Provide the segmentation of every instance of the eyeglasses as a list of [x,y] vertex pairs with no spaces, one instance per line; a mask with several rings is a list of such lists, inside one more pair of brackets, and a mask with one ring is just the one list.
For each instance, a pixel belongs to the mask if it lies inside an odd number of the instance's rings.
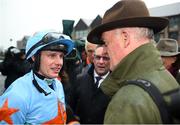
[[94,55],[94,57],[96,60],[100,60],[102,57],[103,61],[109,61],[111,59],[108,57],[104,56]]
[[71,39],[66,36],[62,34],[54,32],[49,32],[51,33],[47,33],[41,40],[41,41],[38,42],[32,46],[29,50],[26,55],[28,57],[29,54],[35,49],[40,46],[48,44],[53,42],[57,40],[64,39]]

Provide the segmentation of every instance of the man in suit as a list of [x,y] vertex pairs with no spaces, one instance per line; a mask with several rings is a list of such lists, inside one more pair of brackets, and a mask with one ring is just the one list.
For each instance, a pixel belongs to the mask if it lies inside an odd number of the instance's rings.
[[85,124],[94,124],[92,123],[98,124],[102,124],[103,122],[105,112],[108,102],[109,102],[109,98],[102,92],[100,88],[99,88],[103,80],[107,77],[110,72],[109,68],[110,66],[110,59],[107,52],[107,47],[104,45],[100,45],[96,47],[94,54],[93,63],[89,69],[88,71],[83,74],[79,75],[77,79],[77,83],[79,84],[76,92],[78,103],[77,101],[76,112],[77,114],[80,118],[80,123]]

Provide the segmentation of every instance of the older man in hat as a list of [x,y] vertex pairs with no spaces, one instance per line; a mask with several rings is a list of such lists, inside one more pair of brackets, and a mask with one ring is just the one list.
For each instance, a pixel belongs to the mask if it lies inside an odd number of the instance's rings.
[[143,1],[137,0],[123,0],[118,2],[105,12],[105,14],[102,20],[102,24],[93,29],[88,35],[88,41],[98,44],[106,44],[110,58],[110,68],[113,72],[103,81],[101,88],[103,92],[111,97],[111,100],[107,108],[105,115],[104,124],[111,124],[118,123],[116,124],[129,123],[131,124],[136,123],[136,124],[143,123],[152,123],[154,124],[159,123],[163,123],[159,110],[157,106],[149,94],[141,88],[135,85],[129,85],[123,86],[130,80],[134,80],[143,79],[149,81],[159,89],[161,93],[180,87],[176,81],[164,67],[158,51],[154,45],[153,37],[154,33],[157,33],[164,29],[168,24],[168,20],[164,18],[155,17],[151,17],[146,6]]
[[[180,74],[179,73],[178,71],[180,68],[179,60],[180,56],[179,57],[180,52],[178,50],[178,44],[177,40],[168,38],[163,38],[165,39],[160,39],[156,46],[157,48],[160,52],[161,57],[164,65],[169,72],[176,78],[178,77],[176,76]],[[177,79],[175,80],[179,81],[179,79]]]

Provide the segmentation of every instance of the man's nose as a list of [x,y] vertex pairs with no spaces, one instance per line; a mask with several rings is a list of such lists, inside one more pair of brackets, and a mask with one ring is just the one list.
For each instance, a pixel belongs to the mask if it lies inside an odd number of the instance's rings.
[[104,60],[102,56],[99,60],[99,62],[104,63]]

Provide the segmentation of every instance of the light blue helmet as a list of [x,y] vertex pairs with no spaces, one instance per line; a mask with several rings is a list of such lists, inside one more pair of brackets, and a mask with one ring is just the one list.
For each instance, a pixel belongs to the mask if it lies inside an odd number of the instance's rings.
[[[56,51],[62,51],[64,52],[64,50],[66,55],[67,55],[72,51],[74,47],[74,43],[70,38],[69,36],[59,33],[55,32],[50,32],[46,31],[44,32],[39,32],[35,34],[31,37],[28,40],[26,46],[26,57],[27,61],[29,59],[33,56],[39,51],[49,47],[50,46],[54,45],[59,46],[58,50],[57,49],[56,47]],[[52,51],[52,48],[51,49]]]

